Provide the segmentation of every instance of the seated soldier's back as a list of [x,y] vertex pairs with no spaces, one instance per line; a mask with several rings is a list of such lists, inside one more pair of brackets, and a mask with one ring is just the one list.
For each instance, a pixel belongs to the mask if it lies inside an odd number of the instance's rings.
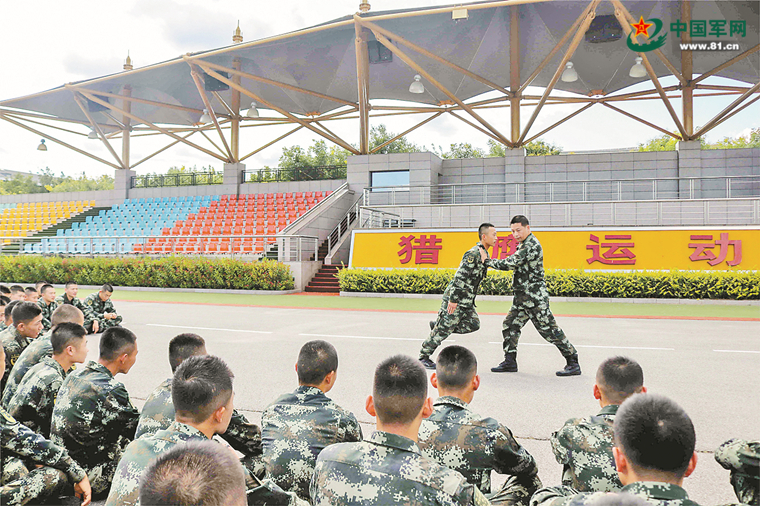
[[27,372],[34,366],[42,361],[43,357],[51,357],[53,353],[51,338],[52,330],[34,340],[24,350],[19,357],[8,375],[7,383],[3,392],[0,404],[7,409],[10,401]]
[[46,438],[50,438],[50,427],[54,403],[58,392],[66,376],[66,372],[58,362],[49,357],[44,357],[42,362],[32,367],[24,377],[10,401],[8,407],[8,412],[21,423],[25,425],[35,432]]
[[175,409],[172,400],[172,393],[171,389],[172,381],[171,377],[160,384],[149,396],[146,400],[141,411],[135,436],[135,438],[140,438],[146,435],[155,434],[159,431],[167,428],[174,422],[175,414]]

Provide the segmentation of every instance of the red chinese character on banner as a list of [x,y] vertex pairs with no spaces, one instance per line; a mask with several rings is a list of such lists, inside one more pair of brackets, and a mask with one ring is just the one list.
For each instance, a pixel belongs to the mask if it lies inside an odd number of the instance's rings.
[[506,237],[498,237],[493,249],[492,254],[492,258],[497,259],[503,259],[514,254],[517,250],[517,246],[518,244],[514,236],[510,235]]
[[414,251],[415,264],[438,264],[439,251],[442,249],[442,239],[439,239],[433,234],[429,236],[423,234],[416,240],[414,235],[402,236],[399,245],[403,248],[397,252],[401,264],[407,264],[410,260]]
[[[726,261],[729,247],[732,246],[734,254],[732,260],[725,263],[730,266],[735,266],[740,264],[742,260],[742,240],[729,240],[729,233],[720,233],[720,239],[707,243],[688,243],[689,248],[696,248],[688,258],[692,261],[699,261],[706,260],[710,266],[714,266]],[[713,235],[690,235],[691,241],[713,241]],[[712,250],[716,246],[720,247],[718,257]]]
[[[586,248],[592,251],[592,257],[587,259],[588,264],[599,262],[608,265],[635,265],[636,257],[634,253],[629,249],[634,247],[636,243],[630,242],[617,242],[603,243],[599,244],[599,238],[591,233],[589,238],[594,244],[587,245]],[[604,239],[608,241],[619,241],[623,240],[627,241],[631,240],[632,235],[605,235]],[[600,255],[600,248],[610,248],[606,251]]]

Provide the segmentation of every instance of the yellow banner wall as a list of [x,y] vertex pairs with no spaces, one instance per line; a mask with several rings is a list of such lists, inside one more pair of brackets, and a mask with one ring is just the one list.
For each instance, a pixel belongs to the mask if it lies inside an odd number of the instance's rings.
[[[736,228],[725,229],[671,228],[602,229],[598,228],[570,229],[532,229],[544,249],[544,265],[547,269],[621,270],[760,270],[760,229]],[[350,267],[362,268],[457,268],[464,252],[477,243],[477,233],[471,230],[411,229],[353,230]],[[499,238],[492,257],[504,258],[514,253],[516,244],[508,230],[497,229]]]

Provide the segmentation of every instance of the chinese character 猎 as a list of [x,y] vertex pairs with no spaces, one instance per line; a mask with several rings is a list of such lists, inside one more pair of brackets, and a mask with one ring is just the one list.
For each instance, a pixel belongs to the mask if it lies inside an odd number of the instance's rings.
[[[609,265],[635,265],[636,257],[634,253],[629,249],[636,245],[632,242],[612,242],[599,244],[599,238],[591,233],[589,238],[594,244],[587,245],[586,248],[592,251],[592,257],[587,259],[588,265],[598,261],[598,262]],[[632,235],[605,235],[605,240],[610,241],[619,241],[623,240],[627,241],[631,240]],[[600,255],[600,248],[607,248],[609,249]]]
[[[688,258],[692,261],[699,261],[706,260],[710,266],[714,266],[726,261],[729,246],[733,246],[734,251],[734,255],[732,260],[725,262],[730,266],[735,266],[740,264],[742,260],[742,240],[729,240],[729,233],[720,233],[720,239],[713,242],[703,243],[689,243],[688,246],[695,249]],[[690,235],[691,241],[713,241],[713,235]],[[715,246],[720,246],[718,256],[712,251]]]
[[442,248],[441,243],[443,239],[439,239],[433,234],[429,236],[423,234],[416,240],[414,235],[402,236],[399,245],[403,248],[397,252],[401,264],[405,264],[409,263],[412,257],[412,252],[414,252],[414,264],[438,264],[438,258],[439,252]]
[[497,259],[503,259],[514,254],[517,250],[517,242],[514,236],[510,235],[506,237],[498,237],[493,249],[492,258]]

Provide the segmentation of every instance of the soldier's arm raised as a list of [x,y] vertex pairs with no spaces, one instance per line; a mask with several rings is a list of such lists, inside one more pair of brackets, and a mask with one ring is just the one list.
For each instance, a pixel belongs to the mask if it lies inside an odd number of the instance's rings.
[[519,265],[526,263],[532,259],[535,255],[534,249],[524,244],[519,247],[515,253],[504,259],[488,259],[483,262],[487,267],[499,270],[514,270]]

